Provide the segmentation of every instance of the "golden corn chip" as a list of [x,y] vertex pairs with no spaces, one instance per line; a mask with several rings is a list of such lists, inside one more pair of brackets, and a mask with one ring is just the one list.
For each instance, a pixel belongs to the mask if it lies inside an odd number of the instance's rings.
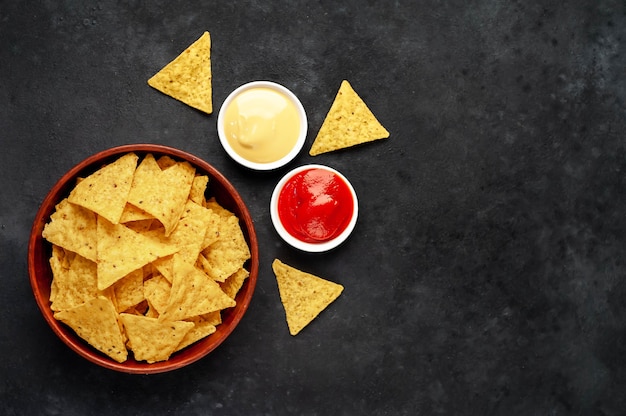
[[249,275],[249,271],[242,267],[238,271],[234,273],[230,276],[223,282],[219,283],[220,286],[225,293],[230,297],[234,299],[248,277]]
[[348,81],[344,80],[324,121],[309,152],[312,156],[372,141],[389,137],[389,133],[379,122],[365,103],[352,88]]
[[192,186],[189,197],[190,200],[200,205],[204,204],[205,200],[205,194],[208,184],[210,178],[206,175],[196,175],[193,181]]
[[173,256],[169,255],[171,256],[167,256],[154,260],[152,264],[159,274],[163,276],[171,284],[173,281]]
[[102,216],[114,224],[118,223],[126,205],[134,174],[138,159],[137,155],[133,153],[127,153],[112,163],[107,165],[80,181],[71,192],[68,198],[69,202],[82,206]]
[[185,320],[193,323],[194,327],[187,333],[181,342],[176,348],[176,351],[180,350],[213,333],[216,331],[216,327],[208,320],[201,316],[196,316]]
[[50,262],[53,273],[53,280],[55,288],[54,298],[52,299],[51,308],[54,311],[59,311],[75,307],[99,296],[99,292],[97,285],[96,263],[81,256],[75,256],[67,269],[63,268],[55,257],[51,258]]
[[183,260],[191,264],[194,264],[203,247],[206,231],[209,224],[205,218],[198,216],[185,216],[180,219],[176,227],[169,236],[165,236],[161,230],[153,230],[145,232],[143,234],[163,244],[172,245],[180,248],[178,253]]
[[127,201],[151,215],[162,223],[165,229],[165,235],[169,235],[176,226],[187,201],[195,173],[195,169],[188,162],[181,162],[162,171],[158,165],[153,155],[149,153],[141,162],[136,170],[134,178]]
[[281,301],[285,310],[290,334],[295,336],[335,300],[343,292],[343,286],[302,271],[296,269],[283,263],[276,258],[272,265],[277,280]]
[[202,220],[205,228],[203,241],[201,245],[201,249],[204,249],[219,239],[221,219],[220,216],[211,209],[205,207],[191,200],[186,203],[185,209],[182,214],[182,218],[189,217],[197,218]]
[[171,283],[162,275],[156,275],[144,282],[144,296],[150,306],[157,314],[161,314],[166,308],[169,302],[171,290]]
[[177,57],[148,80],[148,84],[152,87],[171,97],[208,114],[212,113],[212,81],[210,48],[211,50],[211,40],[209,32],[204,32],[202,36],[192,44]]
[[146,212],[129,203],[127,203],[124,209],[120,218],[119,223],[126,223],[138,221],[142,221],[152,219],[154,219],[154,217]]
[[202,252],[208,264],[207,272],[211,278],[217,282],[223,282],[231,275],[241,268],[251,255],[250,251],[242,231],[237,217],[232,216],[223,218],[220,225],[220,234],[219,239],[208,247]]
[[128,343],[136,360],[151,363],[167,360],[186,335],[195,325],[191,322],[180,321],[168,322],[162,322],[155,318],[137,315],[121,313],[120,319],[128,336]]
[[212,197],[205,202],[205,207],[210,209],[221,217],[225,218],[233,216],[236,216],[232,212],[222,206],[216,201],[214,197]]
[[89,260],[96,261],[96,214],[89,210],[78,205],[72,204],[67,199],[63,199],[56,207],[56,211],[51,215],[50,220],[44,227],[42,235],[46,240],[53,244],[79,254]]
[[217,310],[206,314],[198,315],[205,321],[211,325],[217,326],[222,323],[221,310]]
[[142,269],[137,269],[116,282],[112,287],[114,293],[116,310],[122,312],[141,303],[144,299],[144,289],[143,284],[144,274]]
[[225,294],[216,282],[212,281],[207,275],[195,267],[183,261],[176,255],[174,255],[173,272],[173,279],[169,302],[165,310],[161,314],[159,318],[161,320],[173,321],[186,319],[191,317],[235,306],[236,302]]
[[54,317],[68,325],[82,338],[94,347],[118,362],[124,362],[127,358],[127,351],[117,318],[117,313],[113,305],[110,300],[104,297],[100,296],[73,308],[65,310],[55,313]]
[[164,170],[177,164],[178,162],[169,156],[168,155],[164,155],[160,157],[156,161],[161,170]]
[[177,247],[163,244],[153,240],[128,228],[121,224],[113,224],[101,217],[97,218],[97,257],[98,289],[103,290],[133,271],[139,269],[158,258],[172,254],[178,251]]

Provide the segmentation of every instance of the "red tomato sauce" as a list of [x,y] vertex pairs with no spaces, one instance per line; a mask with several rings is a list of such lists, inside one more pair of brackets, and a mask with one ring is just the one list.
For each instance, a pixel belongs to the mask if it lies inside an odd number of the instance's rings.
[[309,243],[320,243],[333,239],[346,229],[350,222],[354,209],[354,203],[350,189],[344,180],[334,173],[323,169],[313,168],[298,173],[288,180],[278,196],[278,214],[281,222],[289,234],[302,241]]

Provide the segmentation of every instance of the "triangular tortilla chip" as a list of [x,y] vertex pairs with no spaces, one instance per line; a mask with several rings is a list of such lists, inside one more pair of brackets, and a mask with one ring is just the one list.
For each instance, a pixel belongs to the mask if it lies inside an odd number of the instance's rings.
[[78,205],[72,204],[67,199],[63,199],[56,207],[56,211],[51,215],[50,220],[44,227],[42,235],[46,240],[53,244],[79,254],[89,260],[96,261],[97,257],[96,252],[96,214],[89,210]]
[[120,317],[128,337],[128,342],[134,356],[137,361],[144,361],[151,363],[167,360],[177,347],[186,335],[195,325],[191,322],[178,321],[174,322],[160,322],[158,319],[144,316],[122,313]]
[[209,320],[203,316],[198,316],[187,319],[188,322],[193,322],[194,326],[185,336],[179,345],[177,346],[176,351],[180,350],[213,333],[216,331],[215,325]]
[[124,362],[127,358],[127,351],[117,318],[117,313],[111,301],[104,297],[100,296],[73,308],[56,313],[54,317],[68,325],[82,338],[94,347],[118,362]]
[[148,80],[148,84],[152,87],[171,97],[208,114],[212,113],[212,82],[210,50],[211,46],[211,40],[209,32],[204,32],[202,36],[192,44],[177,57]]
[[97,284],[96,263],[81,256],[75,256],[71,261],[68,269],[62,267],[57,258],[53,256],[50,260],[50,263],[53,274],[53,281],[55,289],[55,295],[52,301],[51,308],[54,312],[72,308],[92,299],[97,297],[100,294],[97,288]]
[[315,318],[343,292],[343,286],[326,280],[308,273],[303,272],[285,264],[276,258],[272,265],[277,281],[281,300],[286,313],[286,318],[291,336],[296,335]]
[[144,282],[144,296],[153,310],[159,314],[165,310],[169,301],[171,290],[171,283],[162,275],[158,274]]
[[82,206],[102,216],[114,224],[118,223],[124,210],[133,179],[138,159],[137,155],[133,153],[128,153],[102,168],[80,181],[71,192],[68,198],[69,202]]
[[348,81],[344,80],[328,113],[309,152],[312,156],[372,141],[389,137],[389,133],[379,122],[364,102],[352,88]]
[[112,287],[115,299],[115,304],[117,312],[123,312],[141,303],[144,299],[144,283],[143,281],[144,273],[142,269],[137,269],[116,282]]
[[251,253],[244,236],[237,217],[231,216],[229,217],[223,217],[220,226],[220,238],[205,249],[202,253],[206,261],[206,265],[201,268],[214,280],[218,282],[224,282],[231,275],[241,268],[250,257]]
[[152,154],[148,154],[141,162],[137,168],[128,197],[129,202],[159,220],[164,225],[166,237],[173,231],[177,224],[187,201],[195,173],[195,169],[187,162],[181,162],[164,170],[160,168]]
[[161,257],[175,253],[179,248],[155,241],[120,224],[113,224],[101,217],[97,218],[97,248],[98,258],[97,262],[98,284],[98,289],[103,290],[130,273]]
[[195,316],[235,306],[236,302],[223,292],[219,285],[208,276],[194,266],[183,261],[178,255],[174,255],[173,266],[173,279],[169,302],[167,308],[160,314],[159,319],[173,321],[186,319]]
[[208,184],[210,178],[206,175],[196,175],[193,181],[192,187],[190,192],[189,199],[194,202],[201,205],[205,203],[205,194]]
[[223,282],[219,283],[220,286],[225,293],[230,297],[234,299],[246,280],[249,276],[249,271],[242,267],[236,272],[230,276]]

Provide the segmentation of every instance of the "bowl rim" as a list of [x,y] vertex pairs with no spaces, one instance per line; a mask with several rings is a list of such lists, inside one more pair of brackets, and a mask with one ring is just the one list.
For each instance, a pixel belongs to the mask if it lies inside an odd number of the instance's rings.
[[[225,341],[242,319],[250,304],[256,285],[259,268],[259,260],[258,243],[253,221],[249,211],[239,193],[223,174],[210,164],[197,156],[179,149],[159,144],[140,143],[117,146],[96,152],[75,165],[59,178],[45,196],[36,213],[29,238],[27,260],[30,284],[37,304],[44,318],[52,330],[68,347],[87,360],[102,367],[121,372],[135,374],[155,374],[179,369],[203,358]],[[44,283],[38,273],[37,262],[43,255],[46,260],[50,257],[45,255],[43,247],[50,244],[41,235],[44,226],[48,221],[56,206],[72,187],[72,182],[79,174],[96,171],[98,163],[113,159],[129,152],[163,154],[191,163],[196,168],[210,176],[209,189],[212,181],[216,181],[231,197],[240,214],[238,216],[246,239],[250,247],[251,257],[248,261],[249,275],[237,297],[237,306],[225,312],[224,321],[218,326],[217,337],[210,336],[177,352],[168,360],[151,364],[136,361],[131,357],[123,363],[119,363],[101,353],[77,336],[71,329],[55,319],[48,298],[42,294]]]
[[[342,173],[335,169],[326,165],[318,164],[307,164],[294,168],[283,176],[276,185],[272,193],[270,203],[270,214],[271,220],[276,231],[283,240],[293,247],[302,251],[313,253],[320,253],[332,250],[346,241],[353,231],[356,225],[359,211],[357,194],[351,183]],[[278,197],[280,192],[287,182],[295,175],[308,169],[321,169],[332,172],[342,179],[348,187],[352,196],[354,205],[351,219],[345,230],[335,238],[321,243],[310,243],[304,242],[292,236],[283,226],[278,213]]]
[[[295,94],[288,88],[276,82],[263,80],[249,82],[239,86],[229,94],[222,104],[219,111],[217,121],[217,128],[219,140],[227,154],[235,161],[241,165],[253,170],[264,171],[271,171],[283,167],[294,159],[300,152],[304,146],[308,130],[308,122],[306,112],[301,102]],[[300,118],[300,130],[296,143],[289,153],[277,161],[264,163],[254,162],[247,159],[239,155],[232,147],[228,141],[224,129],[224,125],[225,111],[236,96],[237,96],[248,89],[263,87],[275,90],[286,96],[295,106]]]

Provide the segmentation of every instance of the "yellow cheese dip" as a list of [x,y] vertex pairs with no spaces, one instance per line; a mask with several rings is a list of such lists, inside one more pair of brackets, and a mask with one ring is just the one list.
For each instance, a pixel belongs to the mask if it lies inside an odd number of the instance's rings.
[[226,138],[233,150],[240,156],[252,162],[259,163],[270,163],[279,160],[287,155],[295,146],[300,133],[300,120],[298,110],[291,100],[281,93],[270,88],[262,87],[257,87],[244,90],[236,96],[228,105],[224,114],[223,126]]

